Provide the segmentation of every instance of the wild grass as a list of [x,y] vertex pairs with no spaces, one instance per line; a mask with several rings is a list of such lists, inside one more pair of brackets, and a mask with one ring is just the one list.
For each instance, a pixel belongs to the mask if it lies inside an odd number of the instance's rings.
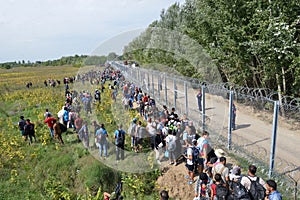
[[[56,141],[51,141],[48,128],[43,122],[45,109],[47,108],[55,115],[61,108],[65,101],[64,94],[65,89],[63,84],[53,87],[45,87],[43,82],[49,78],[62,81],[64,77],[75,76],[78,72],[78,68],[65,66],[61,67],[25,67],[13,68],[9,70],[4,69],[0,69],[0,189],[0,199],[103,199],[102,191],[113,192],[118,180],[123,179],[126,190],[125,199],[133,199],[133,197],[143,197],[143,199],[157,199],[157,194],[151,193],[155,186],[155,181],[158,175],[156,172],[150,172],[146,175],[140,174],[131,182],[127,177],[136,175],[129,173],[120,173],[115,166],[115,148],[113,145],[113,134],[116,129],[118,124],[123,123],[128,125],[131,119],[136,116],[136,112],[126,112],[122,111],[118,108],[119,104],[114,104],[110,99],[109,92],[104,94],[107,100],[100,105],[95,105],[95,112],[97,112],[93,117],[83,114],[83,118],[90,122],[96,119],[100,122],[104,123],[110,135],[111,147],[109,152],[110,156],[107,162],[112,164],[104,164],[97,159],[99,151],[96,149],[89,151],[85,149],[82,144],[77,142],[76,134],[69,130],[67,135],[63,133],[63,139],[66,145],[61,145]],[[18,129],[17,123],[21,114],[26,118],[30,118],[35,125],[36,136],[38,141],[31,145],[23,140]],[[123,166],[136,167],[131,160],[126,160]],[[126,138],[126,149],[130,150],[130,137]],[[33,82],[33,87],[27,89],[25,86],[28,81]],[[138,186],[143,189],[144,193],[136,194]],[[77,83],[71,86],[79,90],[81,90]],[[145,167],[149,167],[149,162],[141,162]],[[142,161],[149,159],[147,154]],[[91,146],[94,138],[91,135]],[[88,68],[79,70],[88,70],[92,68]],[[128,126],[123,129],[127,131]],[[129,157],[134,157],[134,155],[129,155]],[[146,176],[148,181],[144,180]],[[90,87],[89,91],[93,91]]]

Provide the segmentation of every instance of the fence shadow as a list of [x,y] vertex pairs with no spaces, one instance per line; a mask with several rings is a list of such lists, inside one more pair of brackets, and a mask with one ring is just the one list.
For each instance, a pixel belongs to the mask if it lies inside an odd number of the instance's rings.
[[216,108],[214,107],[208,107],[210,108],[205,108],[205,110],[211,110]]
[[269,138],[263,138],[265,139],[258,140],[252,143],[246,144],[243,146],[250,146],[261,142],[271,139]]
[[300,166],[294,169],[283,172],[281,175],[285,175],[291,173],[291,172],[300,171]]
[[241,125],[237,125],[236,128],[236,129],[240,129],[247,128],[251,126],[251,124],[239,124]]

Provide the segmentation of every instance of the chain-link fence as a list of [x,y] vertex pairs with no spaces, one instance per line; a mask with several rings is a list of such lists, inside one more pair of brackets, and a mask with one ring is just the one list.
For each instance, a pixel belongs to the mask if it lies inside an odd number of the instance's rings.
[[[276,151],[274,171],[272,178],[276,180],[285,199],[295,199],[296,197],[292,195],[297,193],[297,183],[300,177],[300,161],[298,157],[300,150],[297,145],[300,134],[299,128],[300,110],[300,100],[285,96],[281,96],[277,93],[268,89],[257,89],[241,87],[229,83],[211,84],[194,79],[142,68],[136,68],[125,66],[118,62],[111,62],[112,66],[122,71],[128,81],[130,81],[142,88],[142,90],[154,98],[160,106],[165,105],[170,108],[173,106],[181,117],[185,113],[193,122],[198,129],[202,129],[203,123],[211,133],[211,139],[215,147],[226,147],[228,138],[229,103],[228,99],[230,91],[234,91],[234,102],[237,109],[236,126],[237,130],[233,131],[231,135],[232,147],[229,153],[233,153],[244,160],[257,165],[259,170],[260,174],[267,176],[269,168],[271,143],[273,130],[272,123],[274,119],[273,113],[274,107],[274,101],[280,101],[280,115],[278,121]],[[196,96],[203,86],[205,86],[205,104],[205,109],[201,112]]]

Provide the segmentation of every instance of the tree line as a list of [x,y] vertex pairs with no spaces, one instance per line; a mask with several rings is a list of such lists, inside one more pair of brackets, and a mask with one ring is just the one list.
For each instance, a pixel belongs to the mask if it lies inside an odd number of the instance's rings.
[[28,67],[49,66],[60,66],[67,65],[77,67],[81,67],[85,65],[104,65],[107,60],[114,60],[122,58],[115,53],[111,51],[107,56],[103,55],[104,56],[92,55],[91,56],[85,55],[76,55],[72,56],[62,57],[59,59],[43,61],[37,61],[33,62],[29,61],[25,62],[24,60],[20,61],[16,61],[10,62],[0,63],[0,68],[9,69],[16,67]]
[[[281,94],[299,97],[300,91],[300,58],[299,54],[300,48],[300,1],[262,0],[220,0],[216,1],[210,0],[187,0],[184,4],[175,3],[166,10],[162,10],[159,20],[152,22],[144,32],[125,47],[123,55],[125,59],[136,60],[142,64],[153,63],[165,64],[186,76],[198,78],[204,78],[209,69],[199,70],[213,63],[220,74],[223,82],[231,82],[243,86],[255,88],[268,88],[277,91]],[[199,53],[199,47],[203,48],[200,52],[206,51],[207,55]],[[191,40],[200,45],[191,45]]]

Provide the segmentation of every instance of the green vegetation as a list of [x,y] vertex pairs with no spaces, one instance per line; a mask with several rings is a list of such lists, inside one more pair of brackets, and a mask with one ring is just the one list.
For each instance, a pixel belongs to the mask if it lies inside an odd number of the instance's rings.
[[[300,81],[300,57],[299,53],[300,35],[300,21],[299,17],[300,5],[299,1],[284,1],[278,0],[266,1],[246,0],[236,1],[220,0],[216,1],[206,0],[187,0],[182,6],[177,3],[162,11],[159,20],[153,22],[144,33],[130,43],[124,50],[124,59],[136,60],[142,64],[155,63],[164,64],[187,76],[198,78],[202,78],[203,74],[200,69],[214,62],[224,82],[231,82],[241,86],[257,88],[269,88],[290,96],[299,97]],[[208,55],[197,55],[202,48]],[[194,41],[196,45],[191,45]],[[187,40],[188,36],[191,41]]]
[[[141,198],[146,199],[157,199],[157,192],[155,192],[155,182],[160,173],[156,170],[145,173],[136,174],[121,172],[109,167],[98,160],[98,150],[87,151],[82,144],[77,142],[77,136],[69,129],[67,135],[63,134],[65,145],[61,145],[56,141],[51,141],[48,128],[43,122],[44,118],[43,114],[46,108],[49,108],[52,113],[57,113],[63,104],[64,100],[64,86],[59,84],[56,88],[44,86],[43,81],[49,78],[56,80],[61,80],[65,77],[73,76],[78,72],[78,68],[69,66],[59,67],[21,67],[9,69],[0,69],[0,176],[0,199],[96,199],[103,199],[102,193],[105,191],[110,192],[114,191],[116,185],[119,180],[123,180],[124,184],[123,186],[125,199]],[[95,111],[99,121],[104,122],[112,140],[114,130],[116,130],[118,123],[126,117],[125,123],[129,122],[132,117],[136,115],[135,111],[125,113],[124,117],[117,116],[114,112],[115,107],[110,97],[109,89],[103,95],[103,99],[106,103],[95,105]],[[36,126],[36,134],[38,142],[30,145],[21,138],[17,125],[21,114],[30,119]],[[114,162],[114,148],[111,147],[108,161]],[[33,87],[29,88],[25,88],[25,83],[29,81],[33,82]],[[83,114],[83,118],[88,120],[89,124],[93,119],[89,118]],[[130,148],[128,136],[126,148]],[[145,163],[145,166],[150,166],[151,163]],[[92,145],[93,137],[90,137]]]

